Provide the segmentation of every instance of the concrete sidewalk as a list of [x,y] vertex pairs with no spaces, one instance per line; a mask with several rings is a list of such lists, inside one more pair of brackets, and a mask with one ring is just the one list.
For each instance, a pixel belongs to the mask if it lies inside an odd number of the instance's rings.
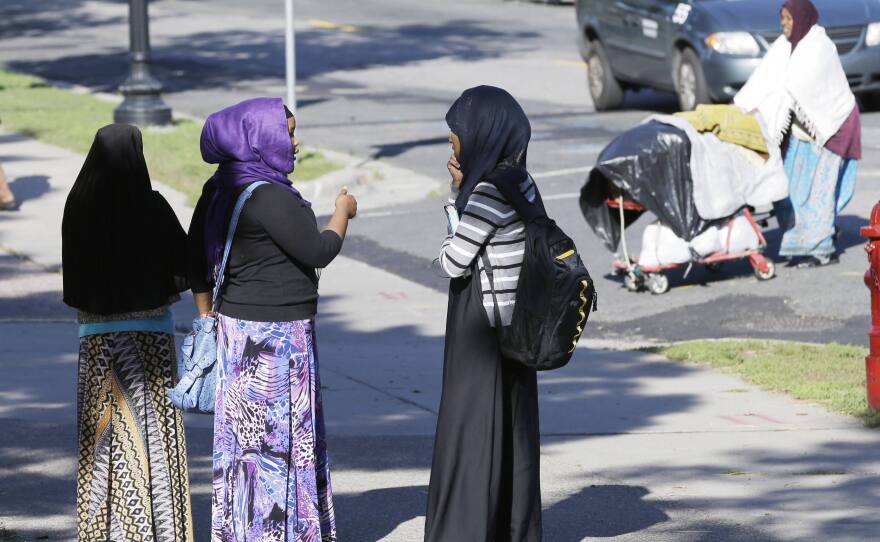
[[[545,539],[551,542],[604,538],[628,541],[870,540],[880,531],[875,511],[880,493],[880,451],[877,432],[864,429],[856,420],[827,413],[824,409],[759,390],[732,376],[638,352],[595,350],[587,339],[567,368],[541,375],[542,471]],[[434,428],[440,388],[446,296],[346,257],[342,256],[321,275],[322,302],[318,330],[323,389],[341,540],[410,542],[421,539]],[[76,439],[75,416],[76,331],[71,313],[60,304],[61,275],[8,255],[0,255],[0,490],[0,523],[30,540],[75,540],[74,500]],[[210,520],[211,418],[187,418],[194,513],[198,540],[207,540]],[[43,232],[15,250],[42,262],[50,262],[58,230],[47,227],[57,212],[56,199],[34,197],[15,219],[16,231]],[[51,159],[15,171],[14,177],[47,175]],[[17,138],[16,153],[49,152],[52,148]],[[175,307],[181,322],[191,311],[185,300]],[[0,221],[3,243],[12,242],[6,219]],[[11,154],[6,144],[0,144],[0,158]]]

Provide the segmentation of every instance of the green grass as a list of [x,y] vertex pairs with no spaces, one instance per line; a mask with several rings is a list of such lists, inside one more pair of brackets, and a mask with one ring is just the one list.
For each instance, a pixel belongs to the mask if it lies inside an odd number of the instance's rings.
[[[113,122],[113,110],[116,104],[88,95],[51,87],[37,77],[0,70],[0,116],[3,128],[82,154],[87,152],[99,127]],[[149,128],[143,130],[145,156],[152,179],[172,187],[186,194],[193,204],[196,200],[206,179],[213,173],[214,167],[201,161],[199,142],[202,123],[188,120],[177,120],[171,127]],[[307,150],[300,153],[295,174],[296,181],[311,180],[343,167],[316,150]]]
[[819,345],[778,341],[748,341],[697,341],[681,343],[652,350],[676,361],[693,361],[742,376],[746,380],[771,391],[787,393],[798,399],[819,403],[833,411],[858,417],[870,426],[880,426],[880,413],[871,411],[867,404],[865,382],[865,358],[868,352],[866,348],[835,344]]

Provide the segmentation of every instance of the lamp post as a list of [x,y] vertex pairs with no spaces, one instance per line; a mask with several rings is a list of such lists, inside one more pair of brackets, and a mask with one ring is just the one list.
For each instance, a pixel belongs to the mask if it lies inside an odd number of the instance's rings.
[[296,111],[296,96],[295,92],[296,82],[295,49],[294,18],[294,7],[293,0],[285,0],[286,29],[285,34],[285,53],[287,100],[287,104],[290,109]]
[[171,108],[163,102],[161,96],[162,84],[151,76],[149,69],[150,53],[147,0],[129,0],[130,46],[130,72],[128,78],[118,87],[124,98],[123,102],[114,110],[114,122],[143,126],[150,125],[165,125],[171,123]]

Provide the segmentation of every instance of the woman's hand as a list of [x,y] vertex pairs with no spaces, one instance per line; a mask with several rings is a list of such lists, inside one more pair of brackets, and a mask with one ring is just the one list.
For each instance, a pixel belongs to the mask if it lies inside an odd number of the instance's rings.
[[357,214],[357,201],[354,196],[350,195],[348,192],[347,187],[343,187],[340,191],[335,201],[335,207],[337,211],[345,213],[348,219],[353,219]]
[[453,153],[447,163],[447,168],[451,176],[452,180],[452,184],[454,191],[459,189],[463,179],[463,172],[461,171],[461,167],[454,153]]

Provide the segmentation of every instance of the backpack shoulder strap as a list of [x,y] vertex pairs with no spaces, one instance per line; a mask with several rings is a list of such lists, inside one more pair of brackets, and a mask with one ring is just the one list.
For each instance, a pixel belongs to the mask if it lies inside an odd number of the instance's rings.
[[266,181],[258,181],[248,185],[241,193],[238,198],[232,213],[226,239],[223,255],[217,271],[217,275],[214,288],[212,294],[212,310],[216,310],[221,287],[223,283],[225,270],[234,236],[241,213],[246,202],[251,196],[256,188],[267,183]]
[[[489,284],[493,302],[493,311],[496,329],[500,329],[502,326],[502,321],[494,281],[494,272],[485,247],[482,250],[481,259],[483,263],[485,272],[489,281]],[[480,281],[479,272],[478,270],[476,279]]]

